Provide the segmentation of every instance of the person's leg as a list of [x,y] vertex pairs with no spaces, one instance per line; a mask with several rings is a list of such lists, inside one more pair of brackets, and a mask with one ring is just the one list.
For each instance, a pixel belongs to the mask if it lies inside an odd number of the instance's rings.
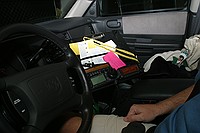
[[113,115],[95,115],[93,119],[92,126],[90,133],[120,133],[123,127],[125,127],[129,124],[128,122],[124,122],[122,117],[120,117]]
[[[90,133],[121,133],[122,129],[128,125],[130,123],[123,120],[123,117],[119,117],[115,115],[95,115],[93,118],[92,125]],[[71,117],[71,118],[67,120],[60,130],[60,132],[58,133],[76,133],[81,124],[81,117],[75,116],[76,117]],[[141,123],[144,125],[145,129],[146,132],[150,127],[155,126],[155,124],[147,124]]]
[[79,128],[81,124],[82,119],[80,118],[82,117],[75,116],[70,118],[64,123],[64,124],[61,128],[59,133],[76,133]]
[[[122,129],[128,125],[129,123],[130,122],[125,122],[123,119],[123,117],[119,117],[115,115],[95,115],[93,119],[92,126],[90,133],[121,133]],[[143,124],[145,128],[145,132],[151,127],[156,125],[154,124],[147,124],[141,123]]]

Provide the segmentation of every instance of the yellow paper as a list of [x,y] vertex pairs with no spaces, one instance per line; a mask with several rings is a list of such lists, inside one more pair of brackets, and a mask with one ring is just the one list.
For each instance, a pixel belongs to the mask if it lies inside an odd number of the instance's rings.
[[79,52],[78,43],[70,43],[70,45],[69,43],[70,47],[76,55],[77,55],[81,54]]
[[89,49],[96,48],[96,46],[93,41],[94,40],[88,40],[86,41],[88,45],[88,47]]
[[87,43],[89,49],[96,48],[96,46],[92,40],[89,40],[80,42],[72,43],[68,44],[70,45],[70,47],[76,55],[80,55],[79,49],[78,45],[81,43]]

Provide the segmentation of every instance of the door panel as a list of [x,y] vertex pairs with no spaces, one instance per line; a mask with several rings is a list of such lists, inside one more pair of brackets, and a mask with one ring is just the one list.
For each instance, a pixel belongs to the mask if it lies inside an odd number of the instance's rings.
[[185,38],[187,21],[188,14],[187,11],[181,11],[179,12],[175,11],[173,12],[151,13],[146,14],[132,15],[120,17],[121,16],[115,17],[100,17],[96,19],[96,23],[93,25],[96,33],[103,32],[109,32],[115,30],[119,31],[124,41],[124,45],[126,45],[137,54],[141,62],[142,63],[146,62],[150,57],[157,53],[163,53],[161,52],[171,51],[175,50],[180,49],[183,47]]
[[[162,53],[168,51],[172,51],[183,48],[184,43],[188,29],[188,12],[187,8],[189,7],[187,0],[182,1],[178,0],[174,0],[180,4],[173,3],[173,1],[161,0],[163,1],[153,0],[152,2],[148,0],[138,1],[139,2],[128,0],[124,1],[120,0],[113,0],[108,2],[105,0],[99,0],[100,10],[99,8],[100,16],[95,19],[94,27],[96,33],[103,32],[109,32],[115,30],[119,31],[124,41],[124,45],[128,46],[132,50],[137,54],[141,62],[143,63],[156,53]],[[111,3],[115,3],[115,6],[108,6],[111,8],[101,6],[101,2],[109,4]],[[138,4],[142,5],[136,9],[137,5]],[[115,15],[110,15],[109,13],[113,13]],[[161,3],[163,2],[168,2],[165,4]],[[114,9],[118,7],[120,9]],[[172,5],[168,4],[171,3]]]
[[129,48],[130,50],[135,52],[139,59],[141,63],[142,64],[146,62],[150,57],[157,53],[162,53],[168,51],[173,51],[179,49],[181,49],[183,46],[185,38],[183,35],[142,35],[126,34],[122,34],[123,40],[124,38],[125,43]]
[[185,11],[181,11],[179,12],[175,11],[173,12],[169,12],[153,13],[137,15],[127,16],[122,17],[123,27],[123,31],[122,35],[126,43],[126,45],[128,45],[130,49],[134,50],[135,52],[139,57],[142,63],[146,62],[146,60],[152,56],[157,53],[160,53],[168,51],[172,51],[183,48],[184,43],[186,30],[187,20],[187,12]]

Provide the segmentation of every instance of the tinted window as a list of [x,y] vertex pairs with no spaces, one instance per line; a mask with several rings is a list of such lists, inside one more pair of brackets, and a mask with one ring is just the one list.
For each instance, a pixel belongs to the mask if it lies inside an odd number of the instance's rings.
[[56,13],[55,11],[54,0],[1,0],[0,3],[0,26],[2,26],[15,23],[24,22],[38,22],[55,18]]
[[0,28],[2,25],[2,27],[9,24],[25,22],[28,23],[34,23],[41,22],[49,20],[56,19],[59,17],[64,17],[76,1],[77,0],[0,0]]
[[188,2],[187,1],[189,0],[98,0],[99,6],[99,11],[100,16],[105,16],[116,15],[132,13],[143,12],[157,11],[164,10],[168,10],[173,9],[171,10],[178,9],[182,9],[186,7]]

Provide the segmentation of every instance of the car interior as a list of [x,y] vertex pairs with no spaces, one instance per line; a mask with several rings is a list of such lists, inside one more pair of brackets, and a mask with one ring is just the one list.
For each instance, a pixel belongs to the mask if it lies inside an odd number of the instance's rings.
[[[158,58],[157,63],[153,65],[151,71],[145,72],[143,66],[150,58],[156,54],[171,51],[181,50],[184,46],[185,40],[191,36],[199,33],[200,27],[199,18],[200,12],[195,0],[151,0],[151,4],[148,3],[149,0],[136,0],[134,4],[129,0],[92,0],[88,8],[81,17],[72,17],[66,18],[62,15],[55,19],[55,15],[59,13],[55,11],[55,1],[49,1],[45,0],[25,2],[24,0],[19,0],[24,4],[20,5],[17,1],[9,1],[1,0],[0,5],[4,5],[0,10],[2,15],[0,15],[0,75],[0,132],[5,133],[36,133],[49,132],[53,122],[66,113],[78,113],[82,118],[82,122],[78,132],[83,133],[89,132],[91,125],[93,115],[98,114],[114,114],[120,116],[125,116],[128,112],[131,105],[138,103],[156,103],[169,97],[174,95],[189,86],[195,83],[194,78],[198,68],[189,71],[177,66],[173,66],[168,62]],[[96,45],[100,45],[111,40],[116,44],[116,51],[114,51],[125,64],[124,66],[116,69],[108,62],[99,64],[91,63],[82,63],[83,59],[81,53],[77,54],[71,46],[74,45],[81,47],[84,37],[91,39]],[[33,20],[23,21],[30,17],[24,11],[31,12]],[[165,116],[153,120],[157,125]],[[36,19],[39,15],[43,20],[42,22]],[[100,56],[94,54],[88,58]],[[52,16],[49,18],[43,18],[47,15]],[[126,58],[131,56],[135,59]],[[118,54],[122,51],[123,55]],[[61,9],[58,3],[57,7]],[[141,11],[141,8],[146,10]]]

